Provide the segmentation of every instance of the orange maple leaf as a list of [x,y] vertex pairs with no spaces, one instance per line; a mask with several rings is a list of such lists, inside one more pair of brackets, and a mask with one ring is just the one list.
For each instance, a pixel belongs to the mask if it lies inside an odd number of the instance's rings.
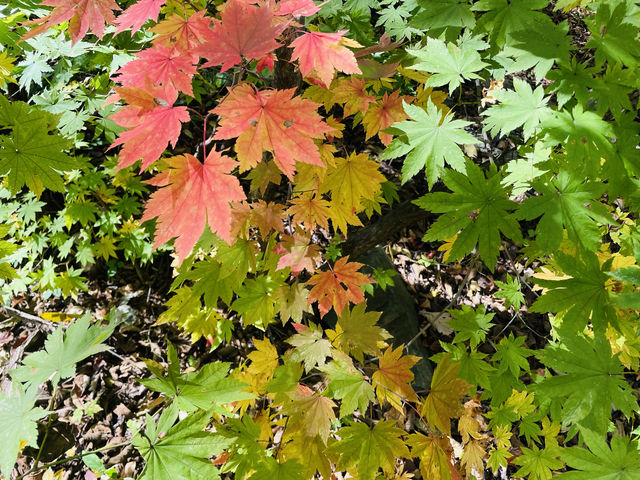
[[296,232],[291,236],[285,236],[281,241],[274,249],[277,254],[281,255],[276,270],[280,270],[290,266],[292,275],[297,275],[306,269],[309,273],[314,273],[316,261],[320,258],[320,247],[311,243],[310,236],[302,235]]
[[388,145],[391,141],[393,136],[389,134],[380,132],[395,123],[406,119],[407,117],[402,104],[403,100],[410,102],[410,97],[406,96],[400,96],[397,90],[390,95],[386,93],[377,103],[370,105],[363,119],[363,124],[366,129],[366,140],[377,134],[384,145]]
[[203,10],[195,13],[186,19],[177,14],[173,14],[148,30],[158,35],[152,43],[162,45],[169,48],[173,48],[182,54],[191,54],[197,62],[198,56],[193,53],[193,50],[204,41],[205,36],[212,25],[212,18],[205,17],[206,11]]
[[170,168],[153,178],[149,183],[164,187],[152,194],[142,218],[142,222],[158,216],[156,234],[153,245],[155,249],[172,238],[177,237],[175,243],[176,257],[181,264],[202,234],[207,225],[225,241],[231,244],[231,215],[230,202],[237,202],[246,199],[237,177],[228,174],[236,165],[235,160],[212,150],[203,164],[190,154],[172,157],[166,160]]
[[343,257],[336,262],[332,269],[316,273],[312,278],[308,280],[307,284],[314,285],[309,294],[308,303],[318,302],[318,307],[322,317],[333,307],[337,314],[341,315],[344,308],[349,302],[358,303],[364,301],[364,294],[360,287],[373,282],[367,275],[357,271],[364,265],[362,263],[354,262],[348,262],[348,257]]
[[372,379],[376,384],[376,392],[378,399],[381,404],[386,400],[393,407],[402,413],[402,405],[403,401],[416,401],[418,398],[414,390],[410,384],[414,379],[414,375],[411,369],[420,359],[420,357],[409,355],[402,355],[403,346],[398,346],[395,350],[389,346],[383,353],[379,360],[379,369],[372,374]]
[[110,117],[118,125],[129,128],[129,130],[122,132],[109,149],[123,145],[119,155],[117,170],[127,167],[142,159],[141,171],[145,169],[159,159],[169,143],[174,147],[181,131],[181,123],[189,121],[190,117],[186,106],[172,106],[177,97],[177,93],[174,88],[164,86],[154,88],[147,76],[147,83],[144,89],[136,87],[115,87],[116,95],[111,97],[110,102],[121,98],[129,104]]
[[136,54],[138,58],[128,62],[115,72],[114,79],[124,86],[137,86],[144,88],[146,76],[156,85],[162,84],[193,96],[191,80],[196,71],[196,67],[192,61],[192,56],[184,56],[176,50],[171,50],[162,45],[157,44]]
[[287,210],[287,214],[293,215],[293,223],[300,225],[309,230],[313,230],[317,226],[325,229],[329,229],[328,218],[331,213],[329,209],[329,203],[318,196],[309,192],[307,192],[302,195],[292,200],[292,206]]
[[325,133],[331,130],[317,112],[318,104],[302,98],[293,96],[296,89],[255,91],[250,84],[241,84],[230,91],[226,99],[211,111],[221,117],[220,124],[214,137],[215,140],[237,138],[235,148],[240,164],[240,170],[245,171],[261,162],[263,150],[269,151],[274,155],[274,160],[280,169],[288,178],[293,179],[296,161],[323,166],[319,151],[313,139],[322,138]]
[[20,40],[26,40],[46,31],[50,28],[63,22],[69,21],[68,30],[73,45],[87,34],[89,29],[102,40],[105,22],[110,24],[116,21],[115,16],[113,12],[121,9],[114,0],[45,0],[39,5],[55,7],[49,15],[22,23],[23,26],[38,25],[22,36]]
[[116,19],[115,23],[118,25],[115,32],[117,34],[131,27],[131,33],[133,33],[140,29],[145,22],[150,19],[157,20],[161,8],[166,2],[166,0],[140,0],[129,7]]
[[224,4],[220,19],[212,20],[213,26],[206,34],[205,42],[195,50],[195,53],[208,60],[202,67],[221,65],[221,72],[225,71],[242,61],[242,56],[251,59],[258,60],[282,45],[274,39],[287,27],[287,22],[274,22],[274,16],[270,7],[266,5],[257,6],[249,4],[242,0],[230,0]]
[[376,98],[367,93],[365,87],[365,81],[363,77],[358,77],[352,76],[347,78],[342,78],[337,81],[337,86],[331,89],[332,95],[332,100],[337,103],[343,104],[344,117],[360,112],[364,115],[370,104],[376,102]]
[[361,46],[356,42],[342,37],[348,31],[344,30],[336,33],[312,32],[307,32],[290,43],[293,48],[291,60],[298,60],[298,64],[303,77],[307,77],[312,73],[316,74],[325,87],[329,86],[336,70],[349,74],[361,73],[356,60],[354,53],[343,45]]

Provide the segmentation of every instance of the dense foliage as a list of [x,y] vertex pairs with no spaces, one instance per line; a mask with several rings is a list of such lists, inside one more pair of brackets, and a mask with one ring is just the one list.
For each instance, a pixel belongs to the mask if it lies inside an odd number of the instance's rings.
[[[147,464],[138,479],[213,478],[228,472],[238,479],[331,477],[332,472],[345,471],[360,479],[409,478],[410,459],[427,479],[484,478],[501,471],[518,478],[607,479],[634,479],[640,476],[635,386],[639,364],[640,211],[638,91],[640,74],[640,9],[632,0],[439,0],[330,0],[317,5],[311,0],[141,0],[134,2],[107,0],[10,0],[0,13],[0,160],[0,276],[4,303],[22,291],[69,297],[86,288],[83,274],[96,260],[107,262],[114,276],[123,262],[151,262],[158,248],[174,252],[172,293],[157,323],[175,322],[195,342],[204,337],[211,349],[233,339],[235,330],[254,326],[253,350],[241,364],[212,362],[182,371],[176,349],[168,343],[165,365],[145,359],[151,377],[140,381],[164,401],[129,425],[132,443]],[[377,323],[381,315],[366,304],[390,282],[388,270],[370,270],[344,252],[350,235],[375,222],[414,190],[413,204],[432,214],[423,241],[438,246],[442,260],[495,277],[495,297],[518,322],[525,311],[548,318],[543,347],[534,349],[506,323],[498,323],[490,306],[448,304],[449,325],[456,333],[433,358],[431,385],[423,392],[413,384],[416,369],[429,370],[428,359],[409,354]],[[26,356],[10,374],[13,387],[0,395],[0,431],[16,432],[0,439],[0,471],[8,479],[22,447],[38,445],[37,425],[49,415],[37,395],[42,384],[52,389],[74,373],[76,363],[101,350],[118,321],[114,314],[102,326],[85,316],[49,335],[43,349]],[[275,323],[291,332],[285,346],[266,333]],[[537,271],[532,278],[522,273],[524,263]],[[495,267],[507,264],[510,276]]]

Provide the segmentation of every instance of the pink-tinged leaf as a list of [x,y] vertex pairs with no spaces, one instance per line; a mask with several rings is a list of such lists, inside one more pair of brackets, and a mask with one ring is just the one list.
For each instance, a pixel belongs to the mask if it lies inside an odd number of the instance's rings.
[[191,120],[186,106],[172,106],[177,96],[176,92],[166,88],[154,88],[147,86],[144,90],[137,87],[122,87],[116,88],[117,95],[129,104],[110,117],[118,125],[129,128],[119,136],[109,149],[122,145],[117,166],[118,170],[129,166],[141,159],[142,163],[141,170],[146,169],[158,159],[170,143],[174,148],[181,130],[181,123]]
[[293,179],[296,161],[314,165],[323,166],[318,148],[313,139],[322,138],[330,129],[317,112],[318,104],[308,100],[293,96],[296,89],[255,91],[251,85],[241,84],[230,91],[225,100],[212,111],[221,117],[214,139],[229,139],[238,137],[235,148],[240,164],[240,170],[245,171],[257,165],[262,159],[263,150],[272,152],[276,165],[288,178]]
[[313,15],[319,11],[320,7],[313,2],[313,0],[283,0],[278,3],[278,9],[275,13],[279,15],[309,16]]
[[232,239],[230,234],[232,217],[230,203],[244,201],[245,195],[237,178],[229,174],[237,164],[233,159],[216,151],[211,151],[203,164],[190,154],[173,157],[166,160],[170,168],[157,176],[148,183],[166,185],[152,194],[141,221],[158,217],[156,234],[153,245],[155,249],[175,237],[176,258],[180,264],[187,257],[207,226],[226,242],[231,243]]
[[336,70],[349,74],[361,73],[353,52],[344,46],[345,42],[349,42],[356,46],[356,43],[342,37],[347,31],[342,31],[335,33],[311,32],[305,33],[290,43],[293,48],[291,60],[297,60],[301,72],[304,77],[314,74],[328,89]]
[[269,6],[265,5],[258,6],[249,4],[241,0],[230,0],[225,4],[220,20],[213,20],[214,25],[207,35],[205,43],[199,47],[193,52],[208,60],[202,67],[214,66],[222,64],[221,71],[225,71],[242,61],[243,56],[249,59],[258,60],[282,45],[274,39],[287,27],[287,22],[274,22],[274,15]]
[[117,26],[115,33],[117,34],[130,28],[132,34],[139,30],[146,21],[150,19],[157,20],[161,8],[166,2],[166,0],[141,0],[132,5],[124,11],[124,13],[117,18],[115,22]]
[[192,56],[184,56],[161,45],[155,45],[136,54],[138,58],[127,63],[116,72],[114,79],[124,86],[137,86],[144,89],[147,76],[156,85],[161,84],[193,96],[191,81],[197,67],[192,62]]
[[168,48],[173,49],[184,55],[191,55],[194,59],[195,64],[198,60],[198,55],[193,54],[193,49],[202,44],[213,23],[211,18],[206,16],[206,11],[200,11],[193,14],[187,19],[175,13],[161,21],[149,30],[157,35],[153,42],[156,45],[162,45]]
[[116,21],[113,11],[121,10],[114,0],[45,0],[40,5],[54,7],[53,11],[45,17],[25,22],[21,25],[27,26],[32,25],[39,25],[22,36],[21,41],[31,38],[65,21],[69,21],[68,31],[73,44],[83,38],[90,29],[95,35],[102,39],[104,31],[105,22],[110,24]]

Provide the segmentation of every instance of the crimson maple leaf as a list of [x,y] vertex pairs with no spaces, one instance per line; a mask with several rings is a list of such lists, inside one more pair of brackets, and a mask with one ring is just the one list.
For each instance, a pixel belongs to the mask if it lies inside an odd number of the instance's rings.
[[172,157],[166,160],[170,168],[147,182],[164,187],[152,194],[142,218],[142,222],[158,216],[156,234],[153,245],[154,249],[176,236],[175,247],[177,261],[182,263],[202,234],[207,224],[217,235],[228,243],[231,243],[231,213],[230,202],[240,202],[246,198],[237,177],[227,174],[237,166],[234,160],[216,151],[211,151],[203,164],[190,154]]
[[193,52],[208,60],[202,67],[218,65],[222,64],[221,71],[225,71],[242,61],[242,56],[256,60],[260,59],[282,45],[274,39],[286,28],[287,22],[274,22],[274,16],[270,7],[266,5],[251,5],[242,0],[229,0],[225,5],[219,20],[213,19],[213,27],[207,32],[205,42]]
[[113,24],[116,20],[113,12],[121,9],[114,0],[45,0],[39,5],[55,7],[51,13],[41,18],[25,22],[21,25],[39,25],[22,36],[21,41],[35,36],[62,22],[69,21],[68,30],[73,45],[87,34],[89,29],[102,40],[105,22]]
[[117,27],[115,33],[115,35],[131,27],[131,33],[133,33],[140,29],[145,22],[150,19],[157,20],[161,8],[166,2],[166,0],[141,0],[128,7],[116,20]]
[[160,84],[172,87],[177,91],[181,91],[193,96],[191,80],[196,71],[196,67],[192,61],[193,57],[181,55],[178,51],[169,49],[159,44],[135,54],[138,58],[127,63],[116,72],[114,79],[124,86],[137,86],[144,88],[146,76],[156,84]]
[[331,82],[335,70],[350,74],[361,73],[353,52],[346,48],[345,44],[356,47],[361,45],[354,41],[343,37],[347,30],[335,33],[313,32],[306,32],[291,43],[293,50],[291,60],[297,60],[302,75],[306,77],[314,72],[327,89]]
[[220,124],[214,137],[215,140],[237,138],[235,148],[240,164],[240,172],[256,166],[261,160],[264,149],[271,152],[278,167],[288,178],[293,179],[296,161],[323,166],[319,151],[313,139],[322,138],[325,133],[331,130],[317,112],[318,104],[299,97],[293,97],[295,89],[255,91],[250,84],[241,84],[230,91],[226,99],[211,112],[221,116]]
[[130,129],[123,132],[109,148],[109,150],[119,145],[123,145],[118,161],[117,170],[130,166],[142,158],[141,171],[145,169],[159,159],[169,143],[175,147],[181,128],[181,123],[189,121],[190,117],[186,106],[172,106],[177,97],[175,89],[163,86],[155,88],[147,77],[147,83],[145,89],[134,87],[115,87],[117,94],[111,98],[109,102],[123,98],[128,104],[109,118],[119,125]]
[[333,307],[337,314],[340,316],[344,308],[349,302],[358,303],[364,301],[364,293],[360,287],[373,282],[366,274],[357,271],[364,265],[362,263],[354,262],[348,262],[348,257],[343,257],[336,262],[332,269],[316,273],[312,278],[308,280],[307,284],[315,285],[309,292],[308,303],[310,304],[318,300],[318,307],[322,317]]

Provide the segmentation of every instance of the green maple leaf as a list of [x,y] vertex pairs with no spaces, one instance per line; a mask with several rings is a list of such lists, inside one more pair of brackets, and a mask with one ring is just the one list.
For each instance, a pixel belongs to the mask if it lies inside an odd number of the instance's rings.
[[45,187],[57,191],[63,191],[64,185],[60,172],[79,167],[77,160],[62,152],[70,146],[69,141],[55,133],[49,133],[56,128],[57,118],[49,113],[38,110],[29,106],[23,102],[9,102],[5,97],[0,95],[0,128],[6,128],[11,129],[11,135],[0,135],[0,175],[7,175],[9,189],[14,193],[21,189],[25,185],[39,197]]
[[624,369],[617,355],[613,355],[608,340],[602,335],[596,334],[594,339],[575,334],[562,337],[562,342],[545,348],[538,356],[543,363],[559,374],[546,377],[539,383],[529,388],[541,399],[550,399],[557,402],[562,411],[561,417],[564,424],[578,424],[595,430],[604,435],[610,422],[612,403],[627,416],[637,409],[637,402],[623,374]]
[[611,10],[612,6],[605,2],[598,6],[597,13],[584,20],[591,32],[586,48],[595,48],[595,59],[598,66],[606,62],[614,64],[620,62],[630,68],[635,68],[640,62],[640,44],[632,39],[638,38],[638,27],[634,17],[638,14],[633,7],[628,6],[625,2],[620,2]]
[[477,27],[478,30],[488,33],[492,44],[500,48],[506,45],[511,45],[512,41],[511,35],[515,32],[527,30],[533,22],[541,23],[548,21],[548,17],[544,14],[535,10],[541,9],[547,6],[549,0],[480,0],[470,8],[475,11],[486,11],[478,20]]
[[610,110],[618,122],[623,123],[623,111],[633,111],[633,107],[630,100],[629,96],[632,92],[636,81],[635,70],[627,68],[623,68],[622,64],[608,64],[605,74],[594,79],[593,87],[594,89],[594,97],[597,98],[597,114],[604,115]]
[[534,444],[533,448],[521,447],[522,454],[514,459],[514,463],[522,467],[513,475],[518,478],[526,477],[532,480],[549,480],[553,477],[552,470],[561,469],[564,465],[562,461],[557,458],[560,453],[559,447],[551,448],[545,448],[541,450]]
[[535,353],[531,350],[523,347],[522,346],[526,338],[522,336],[514,338],[512,333],[500,339],[499,343],[495,345],[496,351],[492,357],[492,361],[498,364],[497,369],[498,373],[510,371],[514,378],[518,378],[521,371],[528,372],[530,367],[527,358]]
[[272,457],[266,457],[256,468],[255,472],[249,477],[249,480],[303,480],[303,469],[296,459],[287,460],[281,463]]
[[332,347],[330,342],[323,338],[323,332],[321,328],[310,322],[309,327],[299,324],[293,324],[298,332],[286,341],[295,347],[291,357],[292,360],[298,362],[304,362],[306,372],[308,372],[315,367],[324,365],[327,356],[331,356],[332,352]]
[[441,214],[424,236],[424,241],[437,241],[447,239],[457,235],[449,254],[449,260],[456,260],[471,252],[478,245],[479,255],[492,271],[496,263],[501,241],[500,233],[517,242],[521,242],[520,226],[510,213],[517,205],[508,198],[504,188],[500,185],[501,177],[493,166],[486,178],[480,167],[467,160],[466,167],[467,175],[451,170],[446,170],[443,176],[444,183],[453,193],[438,192],[425,195],[413,202],[423,209]]
[[546,77],[553,82],[548,88],[548,93],[556,93],[557,102],[559,108],[563,107],[568,101],[574,98],[584,106],[591,97],[591,91],[593,80],[593,76],[596,71],[594,67],[589,67],[583,63],[579,62],[572,58],[569,64],[560,64],[559,68],[549,71]]
[[175,347],[169,342],[167,351],[168,365],[167,372],[165,376],[162,368],[156,362],[145,360],[146,365],[155,378],[137,380],[150,389],[161,393],[173,402],[180,411],[193,412],[199,409],[229,415],[222,405],[254,397],[243,390],[247,385],[227,375],[231,364],[224,362],[208,363],[195,372],[180,374],[180,364]]
[[379,421],[372,429],[363,423],[356,423],[351,426],[342,428],[337,432],[338,438],[342,438],[329,449],[340,455],[337,465],[339,469],[345,469],[356,472],[360,480],[373,480],[376,476],[380,467],[386,474],[390,475],[395,471],[396,458],[406,458],[410,456],[408,448],[401,437],[405,432],[394,426],[394,421]]
[[539,246],[546,252],[556,251],[562,241],[565,228],[570,239],[588,250],[596,250],[601,243],[601,236],[598,222],[605,224],[613,224],[613,219],[602,204],[597,200],[602,194],[605,186],[594,182],[584,182],[582,178],[577,178],[563,170],[558,173],[557,177],[546,181],[538,179],[533,182],[533,188],[541,195],[528,198],[519,208],[517,214],[518,218],[529,220],[541,217],[536,227],[536,240]]
[[32,385],[25,394],[22,385],[16,382],[14,386],[14,390],[9,396],[0,391],[0,431],[5,432],[0,437],[0,475],[10,479],[12,470],[18,456],[20,449],[24,446],[37,447],[38,434],[36,421],[45,416],[48,412],[39,407],[34,407],[37,390],[37,385]]
[[115,327],[115,320],[103,326],[96,324],[90,326],[90,314],[87,313],[68,327],[66,332],[63,336],[63,324],[46,338],[44,349],[30,354],[23,361],[23,365],[12,371],[11,375],[14,380],[34,385],[39,385],[49,380],[56,386],[60,379],[71,377],[75,372],[75,365],[86,357],[109,349],[110,347],[102,343],[111,335]]
[[605,283],[609,278],[607,274],[611,261],[605,262],[601,267],[598,259],[593,252],[584,252],[578,257],[567,255],[561,252],[555,252],[555,259],[562,272],[572,278],[561,279],[557,280],[535,279],[535,283],[548,289],[543,295],[538,298],[530,308],[530,311],[544,313],[548,312],[563,313],[563,322],[560,328],[569,334],[582,331],[590,318],[594,328],[598,331],[604,331],[610,322],[615,325],[616,319],[616,314],[611,301],[611,294],[605,287]]
[[354,367],[352,362],[348,357],[342,358],[337,355],[336,359],[321,367],[320,370],[327,374],[329,381],[327,392],[332,398],[341,399],[340,415],[340,419],[354,412],[356,408],[361,412],[365,412],[370,402],[375,399],[375,394],[373,386],[365,379],[363,374]]
[[462,0],[418,0],[418,4],[420,8],[411,20],[410,25],[426,32],[431,30],[452,27],[458,29],[465,27],[472,29],[475,24],[475,17],[466,1]]
[[495,281],[495,284],[501,289],[493,295],[497,298],[505,298],[505,307],[513,306],[516,313],[525,302],[524,295],[521,290],[521,286],[517,278],[507,275],[506,282]]
[[266,274],[247,280],[244,283],[237,291],[238,298],[233,303],[230,307],[241,315],[245,325],[254,325],[262,330],[275,319],[275,294],[278,288],[284,285],[283,277],[283,273],[279,272],[274,275]]
[[538,83],[544,78],[555,63],[568,65],[570,61],[571,39],[567,34],[569,29],[567,21],[555,25],[547,16],[540,22],[531,22],[524,30],[511,32],[511,40],[503,53],[514,59],[514,63],[509,67],[509,72],[519,72],[533,68]]
[[529,83],[514,77],[514,91],[504,90],[494,92],[494,96],[500,103],[489,108],[483,114],[487,117],[483,131],[489,130],[494,137],[499,133],[506,135],[517,128],[522,127],[525,140],[533,135],[541,122],[551,114],[551,110],[547,107],[548,97],[544,99],[544,89],[540,86],[533,91]]
[[591,452],[579,447],[573,447],[565,449],[562,454],[562,458],[567,465],[581,471],[573,471],[564,473],[557,477],[560,480],[634,480],[640,477],[640,453],[636,439],[632,441],[629,437],[613,436],[609,446],[602,435],[589,429],[581,429],[581,434]]
[[428,87],[437,87],[448,84],[448,88],[450,93],[460,86],[461,81],[480,78],[475,72],[482,70],[487,64],[482,61],[479,52],[472,48],[463,46],[462,48],[452,43],[447,44],[440,40],[431,37],[426,46],[420,50],[407,49],[408,53],[416,57],[418,61],[409,68],[432,74],[424,85]]
[[400,140],[394,141],[382,156],[382,159],[395,158],[408,153],[404,161],[402,169],[402,183],[406,182],[420,171],[424,166],[428,183],[431,188],[440,176],[446,160],[447,164],[458,171],[464,171],[464,155],[458,145],[480,143],[470,134],[463,129],[471,123],[460,120],[452,120],[453,114],[440,112],[432,102],[428,100],[426,113],[422,108],[404,103],[405,112],[413,121],[404,121],[396,123],[394,127],[405,133],[409,142],[403,145]]
[[480,306],[476,311],[467,305],[462,305],[461,310],[450,309],[451,319],[447,324],[457,332],[454,338],[453,343],[463,342],[469,339],[471,348],[475,349],[480,342],[483,342],[489,329],[494,325],[491,320],[495,314],[486,314],[484,306]]
[[140,432],[136,433],[132,439],[132,443],[146,462],[145,468],[141,475],[139,480],[165,480],[186,479],[194,480],[199,479],[208,480],[220,478],[218,470],[208,458],[218,454],[230,443],[228,439],[203,430],[210,420],[209,413],[203,412],[188,416],[183,420],[174,425],[175,415],[175,409],[166,409],[160,417],[157,426],[149,414],[146,415],[146,427],[144,435]]

